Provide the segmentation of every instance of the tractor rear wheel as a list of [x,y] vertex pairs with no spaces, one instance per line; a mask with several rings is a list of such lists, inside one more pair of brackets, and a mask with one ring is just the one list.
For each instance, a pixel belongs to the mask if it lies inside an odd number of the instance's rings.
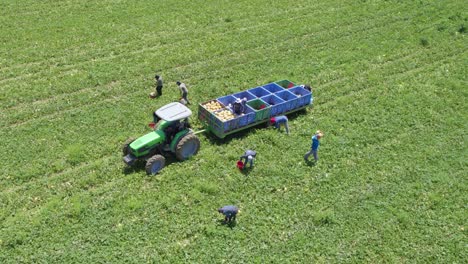
[[145,167],[147,174],[151,175],[155,175],[156,174],[163,169],[163,168],[165,164],[165,158],[161,155],[158,154],[153,156],[149,159],[148,159]]
[[190,133],[186,135],[178,142],[175,153],[177,158],[177,159],[182,161],[187,159],[196,154],[199,150],[200,146],[200,142],[199,138],[195,135],[191,133]]
[[129,146],[134,140],[135,142],[135,138],[128,138],[125,142],[122,147],[123,156],[125,156],[129,154]]

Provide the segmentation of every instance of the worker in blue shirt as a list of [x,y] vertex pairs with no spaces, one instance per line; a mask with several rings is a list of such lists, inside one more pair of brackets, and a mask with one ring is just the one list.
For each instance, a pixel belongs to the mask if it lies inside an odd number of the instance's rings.
[[323,132],[319,130],[317,130],[317,131],[312,137],[312,143],[310,151],[305,154],[304,156],[304,160],[307,162],[310,155],[313,154],[315,162],[316,161],[318,161],[318,149],[320,144],[319,140],[324,136]]
[[235,221],[237,213],[239,212],[239,210],[236,206],[232,205],[228,205],[218,209],[218,212],[224,215],[225,217],[225,223],[229,223]]
[[247,150],[240,158],[241,162],[244,158],[244,167],[245,169],[248,161],[251,169],[253,166],[253,162],[256,157],[256,152],[252,150]]
[[288,118],[285,116],[278,116],[270,118],[270,125],[276,126],[274,127],[279,130],[280,130],[281,124],[284,124],[287,134],[289,135],[289,133]]

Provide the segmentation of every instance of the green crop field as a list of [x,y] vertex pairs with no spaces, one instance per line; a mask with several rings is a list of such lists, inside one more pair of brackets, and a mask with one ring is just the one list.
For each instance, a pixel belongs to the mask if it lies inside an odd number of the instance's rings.
[[[257,1],[197,0],[125,1],[121,0],[83,1],[69,0],[58,1],[2,0],[0,11],[0,263],[343,263],[468,263],[467,210],[468,43],[467,39],[468,15],[466,1],[338,0]],[[144,165],[133,169],[126,168],[122,160],[121,145],[129,136],[138,137],[148,132],[154,110],[181,97],[175,82],[179,80],[188,85],[193,129],[203,129],[197,117],[198,103],[282,79],[313,86],[314,106],[290,116],[291,135],[264,127],[256,127],[221,140],[207,133],[198,134],[202,145],[199,154],[184,163],[171,160],[158,176],[146,176]],[[318,129],[324,130],[317,164],[305,163],[302,156],[310,149],[312,133]],[[255,167],[250,173],[242,173],[235,167],[239,156],[248,148],[258,151]],[[242,209],[234,225],[224,225],[216,208],[233,203]],[[154,90],[155,73],[161,74],[165,82],[162,98],[151,100],[147,95]]]

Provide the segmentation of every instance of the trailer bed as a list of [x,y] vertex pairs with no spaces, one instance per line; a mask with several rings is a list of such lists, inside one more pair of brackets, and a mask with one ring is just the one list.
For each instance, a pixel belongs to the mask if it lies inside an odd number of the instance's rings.
[[[199,104],[198,110],[198,117],[205,129],[220,138],[223,138],[229,135],[249,128],[266,122],[272,117],[280,115],[286,115],[303,109],[311,105],[313,101],[312,92],[287,80],[281,80],[228,95]],[[229,107],[230,104],[234,103],[236,99],[243,99],[246,98],[244,113],[240,115],[236,115]]]

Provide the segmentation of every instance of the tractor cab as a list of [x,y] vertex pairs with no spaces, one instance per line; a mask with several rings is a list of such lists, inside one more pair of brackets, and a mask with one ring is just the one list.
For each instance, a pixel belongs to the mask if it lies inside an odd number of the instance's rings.
[[192,114],[191,110],[184,105],[178,102],[174,102],[164,106],[160,108],[153,113],[153,120],[155,124],[154,129],[157,130],[163,131],[166,136],[166,143],[171,143],[175,135],[180,132],[190,128],[189,119],[188,119]]
[[[173,126],[175,127],[182,123],[185,126],[189,126],[188,119],[192,114],[191,110],[184,105],[178,102],[174,102],[166,105],[160,108],[153,113],[153,120],[155,124],[162,125],[161,130],[169,126]],[[159,128],[158,126],[155,126],[155,130]],[[165,121],[167,122],[160,122]]]
[[190,117],[192,114],[191,110],[182,104],[177,102],[173,102],[162,107],[155,111],[154,114],[155,115],[161,119],[167,121],[176,121]]

